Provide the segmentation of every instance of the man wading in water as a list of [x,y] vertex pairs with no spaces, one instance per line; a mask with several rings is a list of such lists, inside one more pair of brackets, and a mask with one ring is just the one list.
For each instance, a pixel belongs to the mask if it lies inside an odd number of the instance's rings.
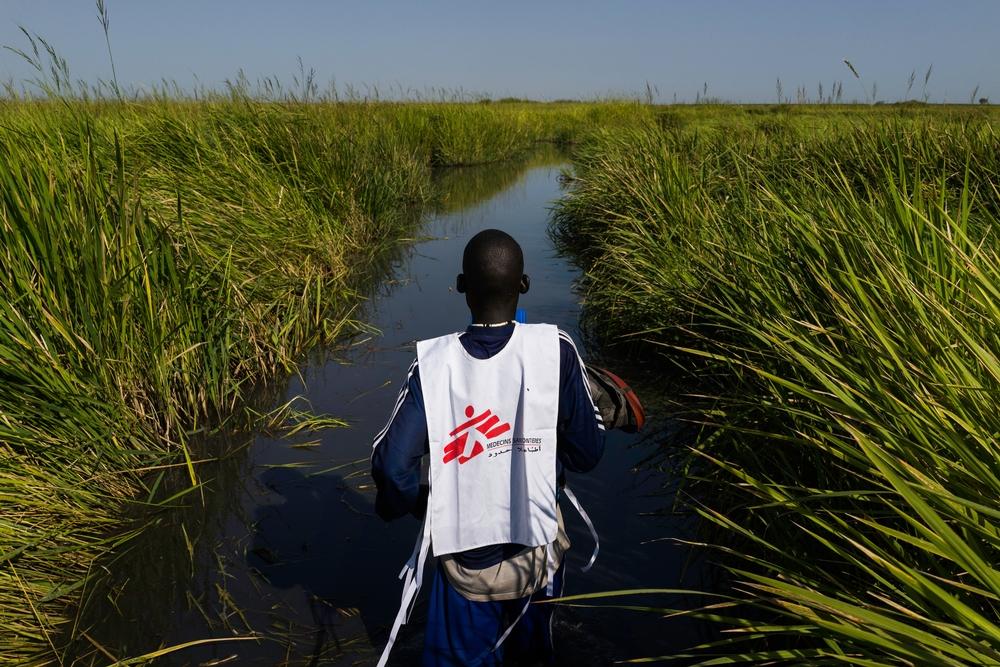
[[[380,664],[384,664],[400,627],[406,620],[421,583],[423,566],[430,551],[438,560],[431,586],[423,659],[423,665],[496,665],[506,661],[551,662],[553,653],[550,623],[553,606],[529,603],[561,594],[564,554],[569,545],[556,498],[564,495],[576,504],[564,481],[564,471],[588,472],[598,463],[604,449],[604,426],[591,395],[585,369],[569,336],[552,325],[514,322],[519,296],[530,289],[519,244],[500,230],[484,230],[469,240],[456,290],[464,294],[474,322],[464,333],[418,342],[417,354],[387,427],[375,438],[371,469],[378,488],[375,510],[387,521],[412,513],[425,521],[413,555],[404,572],[404,600]],[[430,456],[429,487],[421,485],[421,458]]]

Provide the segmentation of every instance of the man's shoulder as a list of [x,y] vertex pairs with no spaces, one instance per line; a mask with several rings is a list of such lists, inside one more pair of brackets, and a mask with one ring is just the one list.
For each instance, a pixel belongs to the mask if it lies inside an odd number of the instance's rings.
[[537,323],[525,323],[516,325],[521,329],[536,330],[540,331],[544,330],[556,332],[561,338],[571,339],[571,337],[565,330],[554,324],[542,322]]
[[530,324],[525,326],[540,326],[545,327],[555,335],[557,336],[559,343],[559,349],[560,365],[562,372],[571,371],[580,366],[581,358],[577,346],[572,336],[567,332],[558,326],[549,324]]
[[418,339],[416,342],[417,345],[449,340],[457,337],[464,333],[463,331],[454,331],[443,334],[424,339]]
[[460,332],[454,332],[431,338],[416,341],[417,360],[434,350],[440,349],[445,347],[453,341],[458,339]]
[[572,352],[575,355],[579,353],[575,342],[572,336],[562,329],[557,327],[556,329],[560,342],[561,349]]
[[568,352],[577,353],[577,349],[574,341],[571,335],[556,325],[545,323],[531,323],[529,324],[520,324],[519,327],[523,329],[539,335],[549,335],[556,336],[559,341],[560,351],[564,356]]
[[534,333],[554,333],[562,331],[555,325],[543,322],[541,323],[520,323],[515,326],[522,331],[528,331]]

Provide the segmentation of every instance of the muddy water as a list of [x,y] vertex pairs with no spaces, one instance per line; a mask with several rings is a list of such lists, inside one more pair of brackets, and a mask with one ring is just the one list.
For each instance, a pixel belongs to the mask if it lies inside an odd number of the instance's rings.
[[[453,286],[465,242],[479,230],[496,226],[520,241],[533,288],[521,300],[529,321],[554,323],[579,339],[580,298],[573,289],[579,270],[555,252],[546,231],[550,204],[561,195],[559,173],[566,165],[559,156],[548,154],[519,170],[508,165],[449,172],[439,182],[446,195],[440,212],[426,217],[419,237],[396,258],[360,316],[379,332],[357,338],[348,349],[313,358],[281,392],[285,399],[307,400],[313,410],[346,419],[350,426],[287,438],[258,435],[245,442],[246,452],[214,468],[214,487],[198,498],[186,497],[185,507],[159,518],[160,525],[122,561],[118,587],[104,597],[105,615],[90,635],[109,652],[120,658],[179,643],[256,634],[257,640],[202,644],[170,654],[159,663],[175,665],[373,664],[399,603],[400,583],[395,577],[410,551],[419,524],[409,517],[387,525],[373,514],[374,489],[367,469],[372,437],[385,424],[414,353],[413,341],[465,328],[469,315]],[[664,512],[670,501],[670,479],[644,465],[659,443],[612,432],[601,464],[589,475],[570,476],[570,482],[599,529],[602,550],[595,566],[587,575],[579,572],[593,545],[583,522],[567,508],[573,548],[568,561],[567,594],[628,588],[678,587],[685,552],[662,538],[681,535],[684,521]],[[690,644],[696,629],[684,623],[667,624],[644,612],[574,608],[560,611],[555,636],[568,664],[600,664],[615,659],[660,654]],[[411,664],[419,653],[422,612],[420,606],[395,655],[394,664]],[[676,598],[627,599],[628,603],[677,604]],[[641,369],[624,367],[620,374],[641,376]],[[655,394],[657,385],[645,383],[646,393]],[[647,396],[655,413],[655,395]]]

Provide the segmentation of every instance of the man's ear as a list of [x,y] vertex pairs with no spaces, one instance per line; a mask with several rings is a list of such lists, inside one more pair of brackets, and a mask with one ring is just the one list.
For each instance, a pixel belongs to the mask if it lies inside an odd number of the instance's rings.
[[456,283],[456,291],[459,293],[466,293],[466,279],[463,273],[457,274]]
[[530,279],[527,274],[523,274],[520,281],[519,290],[519,294],[525,294],[529,291],[530,287]]

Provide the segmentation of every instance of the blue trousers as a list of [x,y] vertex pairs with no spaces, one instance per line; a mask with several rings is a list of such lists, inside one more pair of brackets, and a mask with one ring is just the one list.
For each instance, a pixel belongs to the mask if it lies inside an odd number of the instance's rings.
[[[528,599],[492,602],[478,602],[468,600],[452,587],[439,563],[435,570],[430,596],[422,661],[423,667],[491,667],[503,664],[506,656],[508,663],[524,660],[539,662],[553,662],[554,655],[550,623],[554,607],[550,604],[531,604],[503,644],[494,651],[492,647],[523,610]],[[558,569],[554,582],[554,591],[557,597],[562,594],[564,564]],[[544,588],[529,597],[533,601],[549,599]]]

